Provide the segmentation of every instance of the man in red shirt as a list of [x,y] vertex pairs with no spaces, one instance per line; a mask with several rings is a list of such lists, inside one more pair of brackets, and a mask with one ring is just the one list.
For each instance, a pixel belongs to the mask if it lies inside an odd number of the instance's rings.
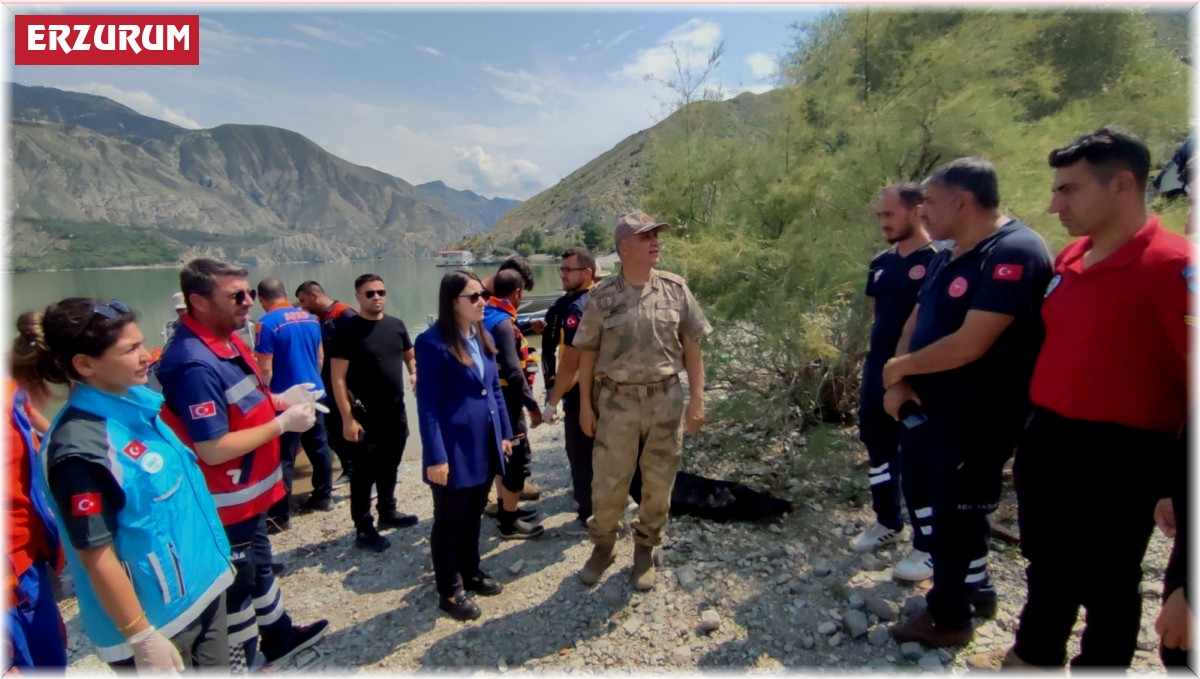
[[1107,126],[1050,153],[1049,164],[1055,169],[1050,210],[1076,239],[1059,254],[1041,312],[1047,334],[1035,366],[1030,392],[1035,407],[1016,455],[1015,471],[1022,551],[1027,561],[1028,594],[1013,647],[1004,664],[1064,665],[1067,644],[1081,605],[1088,611],[1079,655],[1070,661],[1073,667],[1129,667],[1135,651],[1141,618],[1141,565],[1153,526],[1156,502],[1168,495],[1163,472],[1187,415],[1187,336],[1185,320],[1192,274],[1187,239],[1162,229],[1156,216],[1147,214],[1144,197],[1151,157],[1146,145],[1127,131]]

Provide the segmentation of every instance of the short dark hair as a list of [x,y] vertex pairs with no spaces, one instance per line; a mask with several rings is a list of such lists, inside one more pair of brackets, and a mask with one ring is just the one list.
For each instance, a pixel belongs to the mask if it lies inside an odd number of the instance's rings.
[[307,280],[299,285],[294,294],[298,297],[302,294],[322,294],[325,292],[322,286],[315,280]]
[[924,202],[923,191],[920,183],[913,181],[902,181],[886,187],[885,191],[890,190],[894,190],[900,198],[907,208],[911,209],[920,205]]
[[1147,184],[1151,161],[1151,155],[1147,146],[1136,136],[1120,127],[1110,125],[1078,138],[1066,146],[1051,151],[1047,161],[1052,168],[1068,167],[1082,160],[1087,162],[1097,179],[1107,184],[1120,170],[1128,170],[1134,177],[1139,187],[1144,189]]
[[524,282],[522,277],[519,272],[509,269],[498,271],[493,280],[493,291],[496,296],[502,298],[506,298],[514,293],[518,290],[523,288]]
[[993,164],[984,158],[976,157],[962,157],[944,164],[934,170],[924,183],[936,183],[949,188],[954,188],[971,193],[980,207],[987,209],[999,208],[1000,202],[998,179]]
[[286,291],[283,283],[280,279],[273,277],[269,277],[260,281],[257,286],[257,291],[259,299],[264,300],[273,300],[286,298]]
[[523,286],[526,291],[531,291],[534,289],[535,279],[532,269],[526,260],[522,257],[514,255],[508,258],[501,263],[498,268],[497,273],[507,270],[514,270],[518,272],[523,280]]
[[354,282],[354,287],[356,294],[366,283],[377,282],[383,282],[383,279],[379,275],[372,273],[366,273],[357,277]]
[[208,258],[197,258],[188,262],[180,272],[180,289],[184,296],[185,303],[191,311],[190,295],[197,294],[208,298],[216,288],[218,278],[229,276],[244,278],[248,276],[247,270],[226,262]]
[[569,248],[561,254],[561,259],[565,260],[570,257],[576,257],[581,267],[590,268],[594,277],[596,270],[596,264],[594,255],[586,247],[578,246],[574,246]]

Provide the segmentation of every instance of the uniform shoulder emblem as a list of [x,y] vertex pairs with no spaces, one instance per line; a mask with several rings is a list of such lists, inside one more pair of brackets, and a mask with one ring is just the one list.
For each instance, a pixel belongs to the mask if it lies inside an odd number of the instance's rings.
[[667,271],[657,271],[658,275],[664,280],[684,287],[687,284],[683,276]]

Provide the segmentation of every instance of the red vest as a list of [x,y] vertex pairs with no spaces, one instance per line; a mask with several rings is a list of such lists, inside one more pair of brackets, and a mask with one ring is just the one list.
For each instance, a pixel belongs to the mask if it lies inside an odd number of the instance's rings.
[[[225,409],[230,432],[243,431],[272,421],[276,415],[268,388],[264,385],[256,363],[244,341],[235,333],[228,338],[234,349],[216,338],[189,315],[185,314],[159,364],[158,375],[165,391],[169,389],[174,372],[198,363],[215,373],[227,398],[217,406]],[[245,455],[218,465],[211,465],[198,460],[223,525],[230,526],[266,512],[273,503],[284,497],[278,437],[273,437],[266,443]],[[194,449],[194,444],[181,418],[164,404],[162,418],[186,445]]]

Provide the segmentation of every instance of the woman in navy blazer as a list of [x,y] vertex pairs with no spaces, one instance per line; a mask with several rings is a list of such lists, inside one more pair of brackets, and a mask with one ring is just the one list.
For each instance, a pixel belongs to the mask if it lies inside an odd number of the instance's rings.
[[506,457],[511,454],[512,432],[499,383],[493,340],[481,324],[488,294],[475,274],[461,270],[447,273],[441,281],[437,322],[417,337],[414,346],[420,378],[416,392],[419,427],[423,451],[423,477],[432,489],[434,510],[431,545],[440,608],[461,621],[479,618],[481,610],[464,592],[471,591],[487,596],[499,594],[503,586],[479,569],[479,541],[481,518],[492,479],[503,472]]

